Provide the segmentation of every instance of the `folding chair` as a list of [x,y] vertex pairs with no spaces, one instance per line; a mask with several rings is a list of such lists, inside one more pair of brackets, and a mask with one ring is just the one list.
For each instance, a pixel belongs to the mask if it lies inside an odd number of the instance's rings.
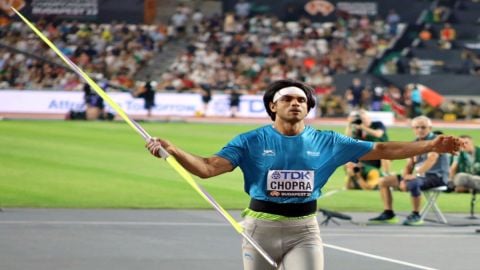
[[476,195],[478,191],[479,190],[474,189],[473,188],[471,192],[472,196],[470,204],[470,216],[467,218],[472,219],[477,219],[477,217],[475,215],[475,209],[476,199]]
[[446,224],[448,223],[445,217],[440,209],[436,203],[436,201],[438,197],[441,193],[442,192],[447,190],[447,186],[439,186],[426,190],[422,191],[426,200],[426,202],[420,213],[421,217],[421,220],[424,220],[431,210],[433,209],[434,212],[436,216],[437,221]]

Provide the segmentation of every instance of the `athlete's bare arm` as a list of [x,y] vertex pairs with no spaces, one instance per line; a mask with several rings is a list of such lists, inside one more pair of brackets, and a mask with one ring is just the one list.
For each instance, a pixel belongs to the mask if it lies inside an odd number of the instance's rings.
[[177,147],[168,141],[166,140],[156,138],[152,138],[148,143],[147,141],[146,147],[150,152],[153,156],[160,157],[159,151],[162,147],[180,163],[186,170],[195,175],[201,178],[207,178],[219,175],[228,172],[232,171],[234,168],[230,162],[226,159],[217,156],[207,157],[202,157],[195,155],[189,153]]
[[465,143],[462,139],[451,136],[438,136],[433,140],[410,142],[383,142],[375,143],[372,150],[360,158],[360,160],[395,159],[402,159],[430,152],[445,153],[450,153],[455,154],[464,147]]

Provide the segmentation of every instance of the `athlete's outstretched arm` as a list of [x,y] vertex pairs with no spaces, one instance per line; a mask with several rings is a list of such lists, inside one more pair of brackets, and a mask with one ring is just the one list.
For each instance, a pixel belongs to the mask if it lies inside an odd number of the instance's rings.
[[439,136],[432,140],[409,142],[387,142],[375,143],[372,150],[360,158],[360,160],[368,160],[387,159],[391,160],[396,159],[402,159],[430,152],[447,153],[455,154],[464,147],[465,143],[462,139],[451,136]]
[[223,173],[232,171],[234,168],[229,160],[217,156],[207,157],[202,157],[195,155],[189,153],[177,147],[171,143],[169,141],[157,138],[153,138],[147,142],[146,147],[150,152],[153,155],[160,158],[159,150],[163,147],[166,151],[176,159],[186,170],[195,175],[201,178],[207,178],[222,174]]

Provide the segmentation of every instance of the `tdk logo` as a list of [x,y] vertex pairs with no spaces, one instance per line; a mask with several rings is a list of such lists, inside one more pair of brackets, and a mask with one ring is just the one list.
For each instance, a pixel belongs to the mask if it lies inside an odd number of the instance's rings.
[[309,180],[310,178],[310,171],[274,171],[271,176],[273,180],[274,179],[278,179],[293,180]]

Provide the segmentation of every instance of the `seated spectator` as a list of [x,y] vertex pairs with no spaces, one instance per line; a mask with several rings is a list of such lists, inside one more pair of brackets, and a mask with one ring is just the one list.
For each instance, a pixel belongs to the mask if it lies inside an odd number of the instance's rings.
[[445,50],[451,49],[456,38],[456,30],[449,23],[445,23],[444,27],[440,30],[440,34],[439,47],[442,49],[447,49]]
[[362,163],[363,162],[355,163],[350,162],[345,165],[346,175],[346,189],[352,189],[371,190],[378,189],[378,184],[381,174],[378,168]]
[[421,31],[420,30],[419,37],[422,42],[428,41],[432,39],[432,33],[429,26],[425,26]]
[[[448,180],[448,171],[449,167],[448,156],[445,154],[439,154],[435,152],[419,155],[409,159],[402,175],[394,175],[386,176],[380,180],[379,185],[381,196],[383,202],[384,210],[380,215],[369,220],[370,223],[388,223],[393,224],[399,222],[393,210],[393,200],[391,188],[399,188],[403,191],[409,191],[411,194],[413,209],[412,213],[404,220],[403,225],[421,225],[423,222],[420,215],[421,195],[421,191],[435,187],[446,185]],[[420,116],[412,119],[412,127],[417,139],[415,140],[433,140],[436,136],[432,132],[432,124],[430,119],[424,116]]]
[[456,192],[468,192],[472,189],[479,190],[480,192],[480,146],[475,146],[472,137],[468,135],[463,135],[459,138],[463,138],[466,142],[464,150],[459,153],[459,155],[453,157],[453,161],[450,168],[450,178],[453,182]]

